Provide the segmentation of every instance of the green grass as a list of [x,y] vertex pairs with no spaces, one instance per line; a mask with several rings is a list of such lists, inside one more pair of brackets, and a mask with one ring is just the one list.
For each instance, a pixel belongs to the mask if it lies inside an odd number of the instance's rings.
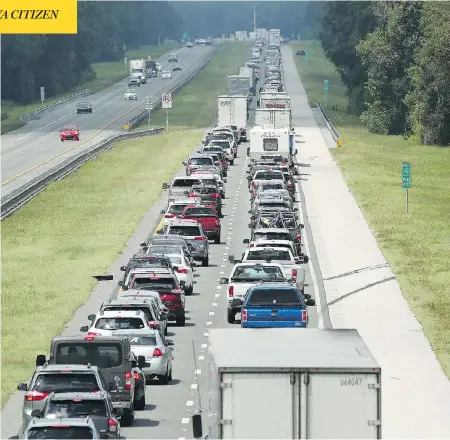
[[[16,213],[2,222],[2,366],[1,401],[2,407],[17,385],[31,376],[36,354],[47,352],[52,337],[61,333],[77,308],[87,300],[96,282],[90,276],[94,274],[103,274],[120,253],[135,230],[144,214],[160,196],[162,183],[169,180],[202,137],[202,133],[177,130],[175,127],[169,134],[121,142],[110,151],[103,154],[97,159],[84,165],[79,171],[50,186]],[[171,160],[167,160],[169,147]],[[133,170],[131,179],[129,170]]]
[[[228,76],[237,74],[239,68],[246,62],[250,45],[247,43],[235,42],[228,42],[219,48],[215,55],[207,65],[188,85],[184,87],[177,93],[173,95],[173,108],[169,110],[169,125],[196,127],[209,127],[215,118],[217,113],[217,96],[227,91]],[[166,122],[166,112],[163,110],[158,110],[152,114],[151,122],[153,126],[164,126]]]
[[[94,63],[93,68],[96,73],[96,78],[91,81],[86,82],[58,96],[49,99],[44,102],[45,106],[64,98],[86,89],[90,89],[90,93],[96,93],[114,84],[128,76],[128,70],[123,61],[111,62]],[[41,102],[39,101],[26,105],[20,105],[10,101],[2,101],[1,112],[8,114],[8,119],[1,121],[1,135],[21,127],[26,124],[18,119],[20,116],[38,110],[41,106]],[[129,51],[128,55],[129,59],[145,57],[149,55],[156,58],[169,51],[176,49],[180,47],[179,43],[174,42],[155,46],[146,46],[136,50]]]
[[[338,111],[326,111],[343,140],[343,147],[330,150],[337,162],[353,194],[361,207],[383,253],[396,275],[409,306],[423,327],[425,333],[445,373],[450,377],[450,175],[450,148],[420,145],[415,139],[404,140],[401,136],[386,136],[372,134],[353,117],[346,114],[346,89],[321,50],[318,43],[306,41],[294,45],[294,49],[304,48],[310,52],[309,60],[297,60],[298,69],[311,103],[323,99],[323,79],[329,79],[329,104],[339,106]],[[404,159],[412,164],[412,187],[409,192],[409,217],[405,212],[405,191],[401,186],[401,163]]]

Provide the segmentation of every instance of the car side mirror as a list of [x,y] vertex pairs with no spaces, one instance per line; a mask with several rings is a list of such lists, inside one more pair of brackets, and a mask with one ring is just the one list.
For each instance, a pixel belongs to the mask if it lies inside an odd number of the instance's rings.
[[252,228],[253,225],[250,223],[248,224],[248,228]]
[[168,188],[168,184],[167,183],[163,183],[162,188],[163,189],[167,189]]
[[234,263],[234,255],[229,255],[228,257],[228,261],[231,263]]
[[315,300],[313,299],[306,299],[305,304],[308,306],[315,306],[316,304]]
[[[165,210],[161,210],[160,213],[160,214],[164,214],[163,215],[167,212]],[[141,245],[142,247],[142,244]]]
[[31,417],[41,418],[42,413],[41,410],[37,409],[31,411]]
[[87,319],[90,321],[93,321],[95,319],[96,315],[95,314],[92,314],[88,315]]
[[243,244],[249,244],[250,242],[250,240],[248,239],[244,239],[243,242]]
[[122,280],[118,282],[118,286],[123,287],[121,288],[125,287],[125,282]]
[[118,386],[114,383],[109,383],[108,386],[108,390],[111,391],[116,389],[117,387]]
[[140,369],[141,367],[141,369],[145,367],[146,360],[145,362],[145,356],[140,355],[139,354],[137,363],[139,367]]
[[188,165],[186,161],[185,163],[184,161],[181,163],[185,166],[187,166]]
[[80,332],[87,332],[89,330],[89,326],[83,326],[80,328]]
[[199,414],[196,414],[192,415],[191,420],[192,422],[193,436],[196,440],[202,438],[203,433],[202,430],[202,421],[201,414],[197,413]]
[[293,211],[298,212],[298,208],[293,208]]
[[120,269],[120,271],[126,271],[127,270],[127,266],[121,266]]
[[147,252],[148,248],[148,246],[145,246],[142,248],[143,252]]
[[219,284],[228,284],[229,280],[228,278],[223,277],[219,279]]
[[28,386],[27,383],[20,383],[17,388],[20,391],[26,391],[28,390]]
[[36,360],[35,363],[36,367],[45,365],[46,360],[46,356],[41,354],[36,356]]
[[293,155],[297,155],[298,154],[298,150],[296,149]]

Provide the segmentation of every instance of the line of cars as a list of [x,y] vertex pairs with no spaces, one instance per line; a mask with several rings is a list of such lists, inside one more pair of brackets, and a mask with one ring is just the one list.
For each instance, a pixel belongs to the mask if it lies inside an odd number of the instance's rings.
[[[167,339],[169,321],[175,321],[176,326],[186,326],[186,297],[193,294],[195,265],[209,266],[209,242],[221,243],[221,222],[228,170],[236,158],[239,144],[243,141],[242,133],[236,126],[215,127],[209,132],[197,152],[185,162],[185,175],[176,177],[163,187],[168,189],[168,206],[163,212],[162,226],[121,269],[123,274],[117,294],[94,314],[87,316],[88,324],[80,328],[81,335],[53,337],[48,355],[40,354],[35,359],[36,368],[30,382],[18,384],[18,389],[24,392],[21,434],[22,438],[120,438],[120,427],[132,425],[137,412],[146,407],[146,387],[154,383],[169,385],[173,377],[173,342]],[[111,275],[96,277],[99,281],[113,279]]]

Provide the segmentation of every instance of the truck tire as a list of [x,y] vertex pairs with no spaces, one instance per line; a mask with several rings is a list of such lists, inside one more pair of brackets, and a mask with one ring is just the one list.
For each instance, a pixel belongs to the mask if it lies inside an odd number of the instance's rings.
[[209,257],[208,257],[202,260],[202,266],[204,267],[208,267],[209,265]]
[[131,426],[131,425],[134,418],[134,408],[132,405],[132,408],[128,409],[124,409],[124,412],[122,416],[121,417],[120,422],[121,426],[126,426],[124,427]]
[[137,410],[144,410],[145,408],[146,403],[145,390],[144,391],[141,397],[135,404],[136,411]]
[[227,320],[229,324],[235,324],[235,317],[236,313],[232,310],[227,310]]
[[220,233],[219,233],[215,235],[214,239],[214,243],[216,244],[220,244]]
[[230,160],[230,165],[234,165],[234,159],[232,160]]
[[179,326],[184,327],[185,326],[186,318],[184,313],[183,312],[183,316],[176,319],[176,323],[178,327]]
[[169,383],[170,379],[170,374],[168,370],[167,370],[165,375],[161,376],[158,377],[161,384],[166,385]]

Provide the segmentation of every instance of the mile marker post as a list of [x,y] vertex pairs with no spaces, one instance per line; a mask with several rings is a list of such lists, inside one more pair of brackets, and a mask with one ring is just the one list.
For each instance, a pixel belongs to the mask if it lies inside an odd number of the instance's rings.
[[403,161],[402,164],[402,186],[406,191],[406,215],[410,214],[409,213],[409,192],[408,192],[411,187],[411,164],[408,162]]

